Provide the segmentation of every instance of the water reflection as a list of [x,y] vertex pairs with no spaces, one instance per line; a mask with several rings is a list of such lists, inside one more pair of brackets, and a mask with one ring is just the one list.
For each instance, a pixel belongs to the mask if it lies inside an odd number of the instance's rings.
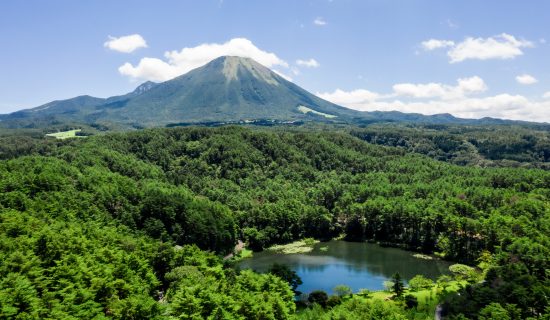
[[439,275],[448,273],[449,262],[425,260],[413,257],[413,253],[395,248],[385,248],[374,244],[339,241],[331,241],[316,244],[311,252],[300,254],[282,254],[270,252],[255,253],[253,258],[244,260],[239,264],[242,269],[249,268],[263,273],[274,263],[283,263],[295,270],[302,279],[304,283],[297,289],[303,292],[308,292],[319,289],[329,292],[338,284],[346,284],[356,291],[364,287],[370,290],[378,290],[383,289],[383,282],[389,279],[394,272],[399,272],[404,280],[408,281],[417,273],[436,280]]

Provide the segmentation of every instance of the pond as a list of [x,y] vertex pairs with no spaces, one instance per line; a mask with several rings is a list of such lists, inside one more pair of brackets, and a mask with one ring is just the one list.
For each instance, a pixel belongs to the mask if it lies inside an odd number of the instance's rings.
[[376,244],[359,242],[334,241],[317,243],[313,246],[313,250],[308,253],[288,254],[266,251],[255,253],[252,258],[242,260],[239,264],[240,269],[251,269],[261,272],[266,272],[273,263],[286,264],[301,277],[303,284],[297,289],[302,292],[308,293],[314,290],[323,290],[331,294],[335,286],[342,284],[349,286],[356,292],[363,288],[373,291],[384,289],[383,282],[389,280],[395,272],[399,272],[406,282],[419,273],[434,280],[442,274],[449,274],[448,268],[452,263],[439,260],[427,260],[414,257],[412,252],[394,248],[382,247]]

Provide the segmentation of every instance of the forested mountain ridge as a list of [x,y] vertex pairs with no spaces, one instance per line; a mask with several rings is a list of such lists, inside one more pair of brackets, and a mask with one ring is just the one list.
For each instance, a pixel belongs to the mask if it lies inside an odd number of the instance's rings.
[[[2,316],[26,315],[32,318],[63,317],[163,318],[194,315],[199,318],[215,316],[251,319],[263,314],[275,319],[290,318],[294,310],[291,291],[285,284],[266,276],[224,268],[218,258],[186,245],[192,245],[224,255],[238,239],[244,240],[255,250],[305,237],[326,238],[344,233],[349,240],[371,240],[424,252],[435,252],[454,261],[476,264],[479,257],[488,255],[493,266],[488,282],[467,287],[461,296],[471,296],[466,313],[470,317],[491,302],[516,305],[523,318],[540,316],[547,307],[550,236],[550,172],[534,169],[460,167],[406,152],[402,149],[372,145],[343,132],[329,131],[251,129],[239,127],[154,129],[54,142],[31,141],[24,157],[14,152],[0,163],[0,275],[0,301]],[[454,299],[449,301],[447,308],[452,314],[461,313],[453,304]],[[167,295],[159,303],[159,290]]]
[[487,167],[495,166],[510,167],[535,167],[545,169],[550,169],[550,127],[543,125],[520,126],[514,125],[420,125],[403,124],[375,124],[362,128],[350,128],[350,134],[370,143],[401,148],[409,152],[424,154],[435,159],[461,165],[469,165]]

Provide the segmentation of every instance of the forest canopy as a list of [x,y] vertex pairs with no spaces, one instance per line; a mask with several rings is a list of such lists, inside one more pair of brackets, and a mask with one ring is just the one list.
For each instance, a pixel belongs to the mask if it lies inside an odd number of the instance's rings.
[[[515,305],[522,317],[536,317],[544,314],[550,292],[548,276],[550,248],[550,171],[530,168],[481,168],[473,165],[459,166],[415,153],[405,148],[372,145],[365,130],[304,130],[257,129],[230,127],[153,129],[60,141],[21,137],[2,137],[0,176],[0,317],[19,318],[188,318],[283,319],[293,316],[295,309],[291,287],[276,276],[232,269],[219,258],[230,252],[239,238],[255,250],[308,237],[324,240],[341,235],[352,241],[368,240],[425,253],[435,253],[446,259],[476,266],[484,256],[490,267],[484,283],[468,285],[460,295],[471,297],[466,303],[456,296],[445,301],[449,315],[459,314],[458,302],[469,307],[464,314],[470,318],[493,302],[502,306]],[[356,300],[332,310],[333,315],[384,308],[377,304],[358,306]]]

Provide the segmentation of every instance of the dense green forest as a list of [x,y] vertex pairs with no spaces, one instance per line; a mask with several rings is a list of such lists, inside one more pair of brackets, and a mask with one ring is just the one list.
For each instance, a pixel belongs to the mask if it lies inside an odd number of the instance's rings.
[[435,159],[461,165],[470,165],[486,167],[504,166],[509,167],[530,167],[550,169],[550,127],[546,125],[494,125],[421,125],[379,124],[360,129],[352,129],[351,134],[371,143],[388,146],[400,147],[408,151],[424,154]]
[[[352,299],[332,307],[313,306],[308,312],[296,315],[291,286],[274,275],[237,270],[220,258],[230,252],[239,238],[254,250],[311,236],[322,240],[341,235],[352,241],[368,240],[426,253],[434,253],[453,261],[474,265],[485,263],[485,281],[469,284],[443,301],[446,316],[476,319],[478,314],[503,313],[510,319],[548,316],[550,235],[550,171],[530,168],[481,168],[473,165],[459,166],[414,153],[408,148],[380,146],[368,136],[368,128],[321,130],[234,127],[204,128],[191,127],[118,133],[62,141],[26,135],[0,137],[0,257],[0,318],[30,318],[207,319],[282,319],[295,317],[351,319],[409,318],[404,306]],[[547,158],[536,158],[513,159],[541,167]],[[417,144],[417,137],[403,139]],[[542,136],[535,144],[546,142]]]

